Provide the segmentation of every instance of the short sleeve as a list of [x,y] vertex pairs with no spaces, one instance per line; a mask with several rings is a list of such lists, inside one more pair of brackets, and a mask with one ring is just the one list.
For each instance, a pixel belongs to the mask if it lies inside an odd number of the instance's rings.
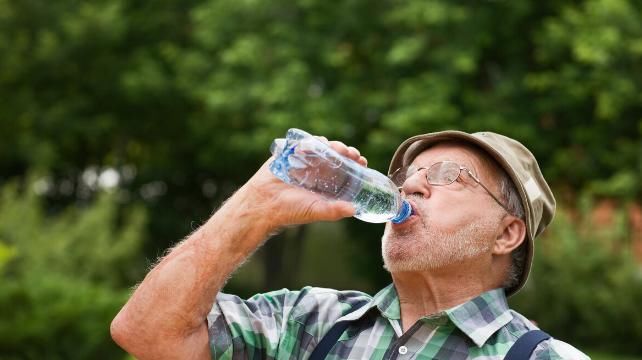
[[245,300],[237,296],[222,293],[217,296],[215,304],[207,317],[208,334],[212,359],[260,359],[297,358],[304,357],[313,349],[317,342],[334,323],[338,319],[351,311],[357,303],[362,303],[371,299],[367,294],[349,291],[340,291],[329,289],[306,287],[297,292],[285,289],[257,295]]
[[283,290],[262,294],[258,294],[246,300],[237,296],[221,293],[217,296],[216,301],[207,318],[210,347],[213,359],[228,359],[237,358],[235,354],[244,354],[249,358],[274,358],[280,338],[293,304],[295,304],[300,292]]
[[579,350],[567,343],[556,339],[551,339],[541,342],[536,348],[531,355],[530,360],[590,360],[590,358]]

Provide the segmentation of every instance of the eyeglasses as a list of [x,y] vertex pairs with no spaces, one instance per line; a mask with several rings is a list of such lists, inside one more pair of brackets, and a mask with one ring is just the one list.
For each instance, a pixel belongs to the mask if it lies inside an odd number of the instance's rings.
[[460,176],[462,171],[464,171],[477,183],[505,210],[511,215],[511,211],[467,168],[462,166],[457,163],[450,161],[442,161],[434,164],[427,168],[423,167],[417,167],[413,165],[406,166],[398,169],[389,176],[393,183],[398,186],[400,190],[406,180],[418,172],[425,169],[426,171],[426,179],[429,184],[436,186],[442,186],[449,185],[456,181]]

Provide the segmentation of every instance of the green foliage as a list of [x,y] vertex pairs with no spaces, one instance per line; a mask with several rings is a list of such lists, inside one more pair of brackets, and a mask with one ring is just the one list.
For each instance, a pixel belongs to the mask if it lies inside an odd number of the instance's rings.
[[129,210],[120,224],[117,218],[119,212],[115,194],[103,194],[94,202],[67,209],[62,213],[51,216],[44,213],[41,199],[28,188],[19,191],[14,183],[3,187],[0,193],[0,305],[3,313],[0,325],[0,358],[15,358],[82,359],[103,357],[112,358],[121,353],[109,337],[109,324],[128,296],[125,286],[140,275],[140,267],[134,266],[133,259],[140,248],[145,215],[141,208]]
[[594,186],[621,198],[640,197],[640,136],[642,129],[642,29],[639,2],[628,0],[451,2],[444,0],[378,1],[359,0],[329,3],[321,0],[284,1],[190,0],[166,0],[152,6],[115,0],[102,0],[89,3],[1,0],[0,9],[0,87],[0,180],[21,175],[35,168],[51,173],[55,187],[46,195],[55,203],[74,202],[81,174],[90,166],[135,170],[135,176],[119,185],[128,191],[129,201],[145,201],[151,213],[149,230],[156,243],[148,245],[147,254],[154,254],[193,229],[190,220],[201,221],[267,158],[269,142],[292,126],[358,146],[375,169],[385,170],[392,153],[401,140],[411,135],[450,128],[498,131],[523,141],[535,152],[550,182],[576,191]]
[[626,219],[626,207],[622,206],[616,211],[612,225],[596,225],[589,214],[593,208],[588,201],[577,215],[568,210],[558,212],[554,224],[536,244],[536,254],[532,272],[527,286],[511,300],[513,306],[558,338],[570,340],[577,346],[614,352],[636,354],[642,353],[642,348],[638,339],[642,338],[642,315],[639,310],[639,305],[642,301],[642,272],[632,255],[630,227]]

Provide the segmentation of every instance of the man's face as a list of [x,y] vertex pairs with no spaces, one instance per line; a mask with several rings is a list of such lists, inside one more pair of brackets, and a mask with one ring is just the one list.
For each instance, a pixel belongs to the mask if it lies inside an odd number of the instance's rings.
[[[450,185],[440,186],[430,185],[426,179],[426,170],[422,170],[407,179],[403,186],[403,192],[412,205],[415,214],[405,222],[400,224],[387,224],[382,240],[382,250],[385,267],[391,272],[410,271],[422,271],[441,268],[464,262],[469,259],[490,256],[494,241],[500,233],[500,223],[504,210],[472,179],[465,172],[461,172],[460,177]],[[432,147],[419,154],[411,163],[417,167],[427,168],[439,161],[453,161],[473,172],[483,183],[496,193],[495,179],[491,176],[488,168],[474,150],[454,144],[443,143]]]

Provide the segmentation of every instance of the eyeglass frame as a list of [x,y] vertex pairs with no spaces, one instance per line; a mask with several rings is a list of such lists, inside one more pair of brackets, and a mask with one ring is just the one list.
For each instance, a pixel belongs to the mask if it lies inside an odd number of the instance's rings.
[[[424,176],[427,183],[434,186],[445,186],[450,185],[456,181],[461,175],[461,172],[464,171],[478,184],[498,203],[509,215],[513,213],[481,182],[477,176],[472,173],[469,169],[453,161],[444,160],[434,163],[428,167],[418,167],[417,169],[411,176],[415,174],[422,170],[426,170],[426,175]],[[443,163],[451,163],[457,165],[459,168],[459,172],[457,176],[453,178],[451,182],[444,184],[435,184],[431,183],[428,177],[428,174],[431,168],[438,164],[442,164]],[[396,170],[388,176],[394,183],[393,177],[401,170],[415,165],[409,165],[411,166],[401,167]],[[401,186],[397,186],[400,191],[402,190],[403,184]],[[404,183],[405,183],[410,176],[406,176]]]

